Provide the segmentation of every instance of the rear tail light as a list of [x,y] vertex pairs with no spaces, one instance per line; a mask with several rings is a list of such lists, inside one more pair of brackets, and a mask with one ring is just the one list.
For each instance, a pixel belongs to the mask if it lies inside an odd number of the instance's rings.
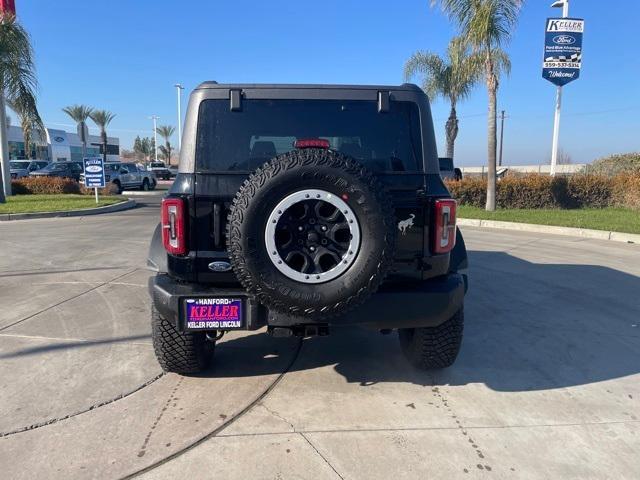
[[435,221],[434,244],[434,252],[438,254],[442,254],[450,252],[455,245],[456,237],[456,201],[451,199],[441,199],[435,201]]
[[313,138],[315,139],[299,139],[294,142],[294,148],[300,149],[309,148],[318,148],[329,149],[330,145],[329,141],[325,139]]
[[186,236],[185,202],[179,198],[166,198],[162,200],[161,213],[161,221],[163,245],[169,254],[176,255],[183,255],[187,253]]

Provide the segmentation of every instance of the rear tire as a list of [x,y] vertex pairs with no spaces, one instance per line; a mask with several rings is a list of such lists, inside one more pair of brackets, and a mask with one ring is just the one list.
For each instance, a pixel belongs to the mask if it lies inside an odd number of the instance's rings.
[[152,330],[152,338],[155,355],[163,371],[181,374],[194,374],[203,371],[210,365],[216,343],[206,339],[206,334],[202,332],[181,333],[172,323],[160,315],[152,304],[151,316]]
[[150,187],[148,179],[144,178],[141,187],[142,192],[143,191],[149,191],[150,189]]
[[112,183],[116,186],[117,190],[117,194],[122,194],[123,190],[123,189],[120,182],[116,180]]
[[451,366],[455,361],[460,350],[463,335],[464,317],[463,306],[448,320],[437,327],[424,327],[405,329],[399,329],[398,333],[401,349],[408,361],[417,368],[422,370],[441,369]]

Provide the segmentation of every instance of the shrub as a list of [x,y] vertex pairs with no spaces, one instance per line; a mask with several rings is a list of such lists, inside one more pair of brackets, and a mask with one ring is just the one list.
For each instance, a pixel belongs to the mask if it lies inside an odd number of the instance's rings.
[[478,177],[467,177],[460,181],[446,180],[445,183],[453,198],[457,199],[460,204],[483,208],[486,203],[486,180]]
[[640,209],[640,175],[619,175],[613,178],[612,199],[612,205],[636,209]]
[[602,175],[580,175],[572,175],[567,180],[566,198],[560,206],[563,208],[582,208],[586,207],[597,208],[603,208],[611,205],[614,181],[610,178]]
[[565,189],[565,180],[561,177],[553,177],[534,174],[531,174],[520,177],[508,176],[497,183],[497,204],[499,208],[555,208],[559,206],[562,201],[563,193]]
[[78,182],[72,179],[55,177],[38,176],[36,177],[27,177],[12,181],[12,192],[17,195],[34,194],[80,194],[80,186]]
[[14,195],[26,195],[31,193],[23,182],[17,180],[13,180],[11,181],[12,193]]
[[[112,183],[108,183],[105,188],[98,189],[99,191],[99,195],[103,196],[107,196],[118,195],[119,193],[118,189],[116,185]],[[95,195],[94,188],[88,188],[82,185],[80,187],[80,193],[84,195]]]
[[[555,208],[601,208],[612,206],[640,209],[640,174],[609,177],[602,175],[590,175],[578,174],[568,177],[559,176],[555,177],[537,174],[531,174],[522,176],[508,176],[497,182],[497,208],[528,209]],[[445,182],[452,195],[460,204],[483,208],[486,200],[486,180],[475,177],[456,182],[452,181]]]
[[640,174],[640,152],[633,152],[635,153],[618,154],[596,160],[591,165],[587,166],[589,173],[608,175],[617,175],[623,173]]

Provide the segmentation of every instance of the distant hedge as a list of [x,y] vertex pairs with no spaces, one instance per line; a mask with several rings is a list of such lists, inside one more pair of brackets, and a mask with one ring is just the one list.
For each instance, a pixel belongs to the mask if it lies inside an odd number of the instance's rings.
[[[618,206],[640,209],[640,175],[621,175],[610,177],[604,175],[578,174],[566,177],[562,176],[553,177],[546,175],[531,174],[522,176],[508,176],[498,181],[496,199],[498,208],[526,209],[559,208],[563,209],[582,208],[602,208],[610,206]],[[447,187],[460,204],[484,208],[486,201],[486,180],[477,177],[473,178],[469,177],[459,181],[446,181]]]
[[[12,194],[17,195],[42,194],[81,194],[90,195],[94,194],[94,190],[90,188],[86,188],[75,180],[66,178],[41,176],[35,177],[27,177],[11,181],[12,189]],[[100,195],[113,195],[119,193],[117,188],[114,184],[110,184],[103,189],[99,189]]]
[[627,174],[640,174],[640,152],[631,152],[633,153],[617,154],[613,155],[596,160],[590,165],[588,165],[588,172],[596,174],[614,175],[626,173]]

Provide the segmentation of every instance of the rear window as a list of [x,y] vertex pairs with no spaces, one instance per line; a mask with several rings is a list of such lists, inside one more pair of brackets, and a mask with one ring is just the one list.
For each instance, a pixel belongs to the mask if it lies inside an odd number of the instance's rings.
[[382,172],[401,172],[421,170],[422,158],[419,113],[417,105],[411,102],[390,102],[390,112],[378,113],[376,101],[304,100],[243,100],[241,111],[230,111],[228,100],[205,100],[200,106],[197,138],[196,161],[197,171],[229,171],[244,172],[251,171],[275,156],[292,150],[294,142],[298,139],[321,138],[329,141],[330,148],[354,157],[373,171]]
[[444,157],[446,158],[439,158],[439,167],[441,171],[452,171],[454,170],[453,159]]

